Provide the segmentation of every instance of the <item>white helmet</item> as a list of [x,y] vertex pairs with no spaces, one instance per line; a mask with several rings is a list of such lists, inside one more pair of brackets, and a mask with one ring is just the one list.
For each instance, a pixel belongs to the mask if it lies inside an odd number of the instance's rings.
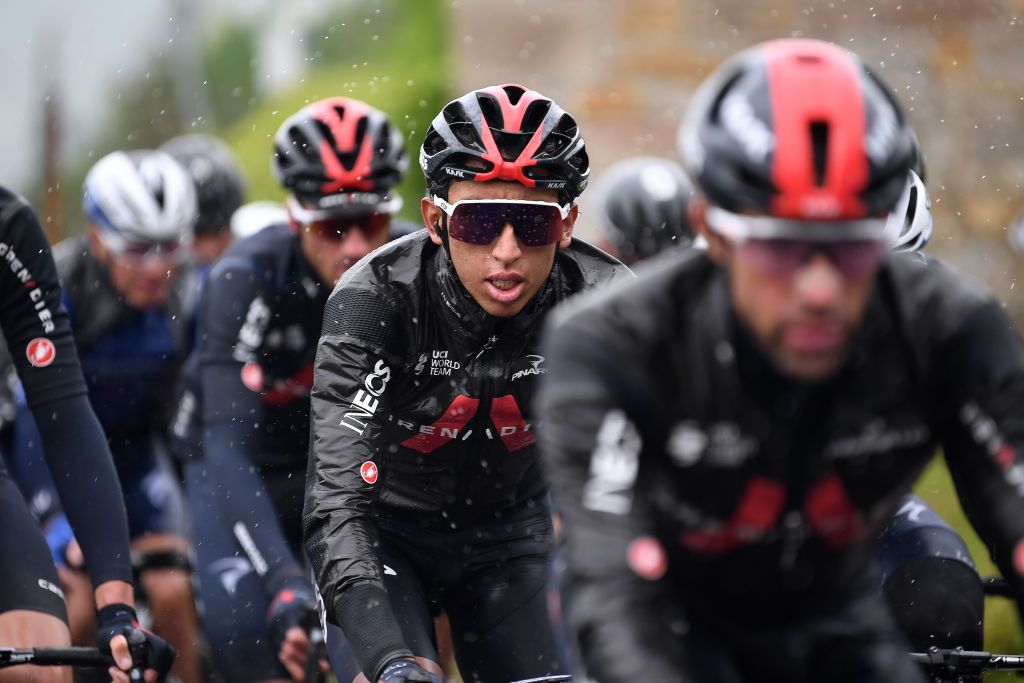
[[921,252],[932,236],[933,224],[930,207],[930,199],[923,182],[915,172],[910,170],[907,182],[899,200],[890,214],[885,227],[885,237],[890,250],[898,252]]
[[85,213],[101,230],[106,238],[125,243],[142,244],[182,240],[190,236],[198,214],[194,183],[186,169],[165,152],[148,150],[138,150],[127,152],[114,152],[100,159],[90,170],[85,179],[83,204]]

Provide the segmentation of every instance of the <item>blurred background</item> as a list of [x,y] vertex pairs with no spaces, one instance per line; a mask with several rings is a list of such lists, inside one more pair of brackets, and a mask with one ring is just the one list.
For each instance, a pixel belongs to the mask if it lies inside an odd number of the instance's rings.
[[[271,139],[283,120],[308,102],[335,94],[360,98],[386,111],[404,131],[413,161],[428,123],[446,101],[471,89],[495,83],[518,82],[551,96],[578,119],[587,141],[595,176],[615,160],[640,153],[674,157],[677,126],[693,88],[725,57],[760,40],[785,36],[821,37],[857,52],[881,73],[909,111],[925,150],[937,229],[928,250],[992,287],[1018,323],[1024,322],[1024,295],[1016,285],[1022,258],[1008,247],[1008,228],[1024,206],[1024,0],[781,0],[753,3],[748,0],[294,0],[151,0],[147,2],[45,0],[7,5],[0,31],[0,58],[7,80],[0,116],[0,182],[28,196],[43,216],[51,241],[76,234],[82,229],[81,184],[89,165],[111,150],[155,146],[176,134],[193,131],[220,135],[236,153],[245,171],[250,200],[283,198],[270,173]],[[930,470],[918,490],[965,532],[984,571],[993,571],[983,546],[967,529],[941,463]],[[989,648],[1024,653],[1024,643],[1012,608],[991,602],[987,624]],[[402,187],[406,216],[417,220],[423,181],[414,162]],[[593,236],[585,194],[578,234]]]

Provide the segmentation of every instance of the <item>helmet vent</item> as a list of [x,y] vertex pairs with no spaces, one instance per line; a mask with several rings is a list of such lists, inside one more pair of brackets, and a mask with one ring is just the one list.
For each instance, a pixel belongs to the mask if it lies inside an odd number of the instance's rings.
[[486,94],[480,94],[478,97],[478,102],[482,113],[487,125],[493,129],[500,130],[504,130],[504,118],[499,104],[493,96]]
[[514,106],[519,102],[525,91],[521,86],[513,85],[504,86],[504,90],[511,104]]
[[814,164],[815,184],[819,187],[824,186],[829,136],[829,123],[822,121],[815,121],[810,124],[810,132],[812,147]]
[[522,121],[521,130],[525,132],[527,131],[531,132],[540,127],[551,106],[551,101],[547,100],[536,100],[529,105]]

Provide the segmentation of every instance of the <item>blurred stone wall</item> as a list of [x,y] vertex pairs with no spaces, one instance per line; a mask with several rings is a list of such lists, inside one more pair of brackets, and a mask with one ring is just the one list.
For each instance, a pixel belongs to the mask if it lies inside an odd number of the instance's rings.
[[[745,0],[454,0],[449,4],[456,79],[452,87],[460,92],[492,83],[519,82],[551,96],[576,116],[588,141],[595,176],[616,159],[641,153],[675,157],[676,128],[692,91],[712,68],[735,51],[769,38],[792,36],[826,39],[853,50],[878,70],[908,109],[925,149],[937,231],[929,250],[984,281],[1024,319],[1024,294],[1013,286],[1024,259],[1009,252],[1005,238],[1006,225],[1024,206],[1024,0],[846,0],[754,2]],[[584,198],[583,236],[592,234]]]

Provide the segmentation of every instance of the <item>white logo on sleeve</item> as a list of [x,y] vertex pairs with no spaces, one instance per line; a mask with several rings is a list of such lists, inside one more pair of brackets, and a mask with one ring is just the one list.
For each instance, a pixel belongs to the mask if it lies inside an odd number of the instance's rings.
[[638,470],[638,458],[642,444],[640,436],[634,425],[621,410],[612,410],[606,414],[598,431],[595,449],[591,458],[589,477],[583,492],[583,505],[589,509],[616,514],[625,514],[631,509],[633,489]]
[[210,570],[216,573],[226,592],[230,595],[235,595],[239,581],[254,570],[251,564],[247,559],[240,557],[228,557],[215,561],[210,566]]

